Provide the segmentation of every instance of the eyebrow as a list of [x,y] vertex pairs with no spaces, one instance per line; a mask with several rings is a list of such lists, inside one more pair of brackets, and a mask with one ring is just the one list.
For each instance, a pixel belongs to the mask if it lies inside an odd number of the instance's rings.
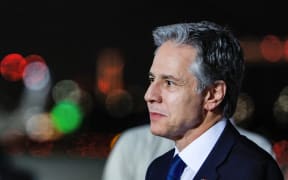
[[[180,79],[181,78],[176,78],[176,77],[171,75],[167,75],[163,74],[165,75],[161,75],[161,79],[169,79],[173,80],[177,82],[185,83],[185,81]],[[151,72],[149,72],[149,76],[155,77],[155,75]]]

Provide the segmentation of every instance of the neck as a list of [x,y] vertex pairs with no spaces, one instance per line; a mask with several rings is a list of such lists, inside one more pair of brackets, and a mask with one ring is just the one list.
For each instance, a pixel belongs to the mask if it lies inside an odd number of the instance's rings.
[[177,147],[179,151],[181,151],[187,146],[204,133],[210,128],[223,118],[222,114],[214,114],[208,113],[207,115],[199,126],[192,128],[185,133],[181,138],[176,140],[175,142]]

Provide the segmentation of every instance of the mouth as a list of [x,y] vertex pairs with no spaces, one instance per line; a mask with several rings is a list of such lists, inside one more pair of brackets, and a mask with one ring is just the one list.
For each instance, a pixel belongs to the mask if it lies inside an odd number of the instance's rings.
[[151,112],[149,113],[150,119],[151,120],[158,120],[162,118],[166,117],[168,116],[162,113],[156,112]]

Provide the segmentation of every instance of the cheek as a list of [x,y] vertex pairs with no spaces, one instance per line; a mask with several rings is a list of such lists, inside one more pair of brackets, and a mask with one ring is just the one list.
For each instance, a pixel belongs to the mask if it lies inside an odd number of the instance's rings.
[[175,103],[171,103],[172,105],[170,108],[177,110],[178,115],[183,116],[188,116],[186,115],[192,116],[190,115],[200,111],[201,109],[201,97],[197,95],[194,94],[192,95],[188,93],[186,93],[186,96],[175,96],[171,101]]
[[[187,97],[189,96],[181,95],[177,95],[179,94],[175,95],[174,96],[169,98],[170,99],[167,99],[169,105],[168,109],[169,107],[170,112],[179,113],[184,112],[187,110],[185,109],[190,109],[190,107],[191,107],[193,103],[192,98]],[[179,115],[178,113],[177,115]]]

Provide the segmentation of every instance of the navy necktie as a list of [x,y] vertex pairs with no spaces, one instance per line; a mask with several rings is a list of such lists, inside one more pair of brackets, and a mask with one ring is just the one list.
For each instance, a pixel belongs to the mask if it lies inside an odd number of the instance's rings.
[[183,161],[178,155],[178,153],[173,159],[171,164],[170,167],[169,172],[168,170],[167,180],[180,180],[181,175],[184,170],[186,166],[186,165]]

